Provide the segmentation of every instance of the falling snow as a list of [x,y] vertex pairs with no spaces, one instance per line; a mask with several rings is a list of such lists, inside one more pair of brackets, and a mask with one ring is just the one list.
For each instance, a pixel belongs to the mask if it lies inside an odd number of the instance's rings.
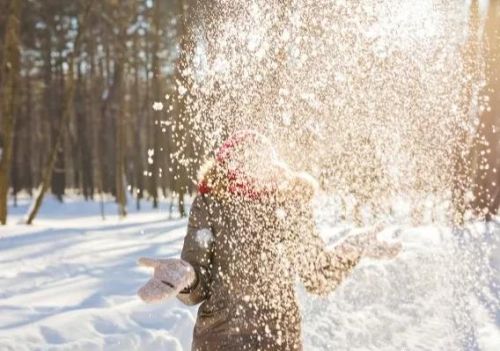
[[163,103],[161,102],[154,102],[152,107],[153,107],[154,112],[155,111],[162,111],[164,107]]
[[209,248],[214,239],[212,231],[210,228],[201,228],[203,229],[199,229],[196,233],[196,240],[201,247],[205,248]]
[[[362,226],[377,222],[387,225],[422,225],[448,226],[453,223],[452,204],[454,190],[467,190],[467,178],[456,178],[455,170],[473,141],[477,125],[477,111],[489,108],[479,93],[484,86],[480,44],[476,43],[467,3],[456,0],[382,0],[366,2],[305,0],[289,0],[286,7],[281,0],[231,1],[216,0],[201,6],[198,27],[191,33],[197,39],[193,67],[183,72],[185,80],[177,83],[177,94],[188,99],[187,108],[195,120],[181,142],[189,145],[190,139],[202,144],[196,156],[209,160],[226,138],[238,130],[253,129],[267,136],[281,161],[276,163],[270,152],[252,151],[257,158],[250,160],[241,176],[242,164],[231,158],[224,166],[213,164],[205,172],[214,197],[231,216],[230,222],[236,229],[223,245],[237,248],[228,271],[217,269],[215,275],[231,293],[247,281],[231,282],[233,272],[247,272],[249,282],[255,274],[271,273],[290,264],[286,259],[276,262],[281,246],[276,243],[276,233],[287,233],[286,227],[304,219],[296,207],[309,204],[311,197],[295,188],[295,170],[306,171],[319,181],[321,192],[314,205],[318,219],[332,227],[340,222]],[[487,267],[485,249],[474,245],[466,231],[456,230],[446,237],[445,252],[423,271],[408,261],[398,262],[415,269],[407,274],[415,285],[408,285],[408,300],[425,286],[428,294],[443,299],[438,312],[453,318],[453,346],[466,343],[472,337],[468,311],[471,296],[477,295],[475,266]],[[270,182],[279,189],[288,188],[276,203],[266,203],[256,209],[248,199],[269,190],[258,187]],[[274,311],[284,301],[262,294],[263,306]],[[321,318],[333,323],[336,319],[328,314],[336,300],[326,300]],[[256,247],[269,247],[269,252],[258,254],[259,268],[251,271]],[[284,275],[269,283],[269,291],[291,277]],[[246,196],[239,198],[226,194],[232,185]],[[260,327],[269,335],[269,327],[263,316]],[[245,305],[260,297],[245,294]],[[499,307],[498,298],[489,296],[489,304]],[[307,242],[294,243],[298,251]],[[314,314],[305,306],[308,317]]]

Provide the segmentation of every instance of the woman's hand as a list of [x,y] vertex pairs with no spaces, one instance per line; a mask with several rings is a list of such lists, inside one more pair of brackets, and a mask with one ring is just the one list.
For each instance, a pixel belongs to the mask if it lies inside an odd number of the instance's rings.
[[148,303],[153,303],[175,297],[183,290],[192,286],[196,281],[196,274],[192,266],[188,263],[180,259],[164,259],[140,258],[138,262],[140,266],[154,268],[153,278],[148,281],[138,292],[139,297],[144,301]]
[[396,257],[400,252],[402,248],[402,244],[399,242],[395,243],[391,243],[384,241],[379,240],[377,237],[378,233],[384,228],[380,225],[377,225],[368,231],[360,234],[357,234],[352,237],[347,239],[350,244],[356,247],[361,250],[362,256],[371,258],[376,259],[391,259]]

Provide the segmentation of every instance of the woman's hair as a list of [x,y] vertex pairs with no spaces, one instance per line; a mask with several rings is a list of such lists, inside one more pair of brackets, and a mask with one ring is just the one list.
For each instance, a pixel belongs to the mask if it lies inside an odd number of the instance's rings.
[[227,195],[228,181],[226,173],[227,173],[223,168],[219,166],[214,158],[204,163],[199,172],[199,176],[198,189],[199,193],[204,194],[210,193],[215,196],[219,198],[225,197]]

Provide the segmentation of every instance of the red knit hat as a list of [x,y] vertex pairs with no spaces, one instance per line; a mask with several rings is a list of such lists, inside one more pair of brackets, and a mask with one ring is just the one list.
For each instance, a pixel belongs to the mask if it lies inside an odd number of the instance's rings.
[[[218,150],[215,157],[217,165],[226,169],[229,186],[228,190],[230,193],[240,195],[254,199],[258,198],[273,191],[275,184],[274,174],[268,174],[272,172],[272,165],[277,159],[277,154],[270,140],[263,135],[253,130],[243,130],[237,132],[227,139]],[[200,193],[207,193],[211,190],[205,182],[201,182],[199,186]]]

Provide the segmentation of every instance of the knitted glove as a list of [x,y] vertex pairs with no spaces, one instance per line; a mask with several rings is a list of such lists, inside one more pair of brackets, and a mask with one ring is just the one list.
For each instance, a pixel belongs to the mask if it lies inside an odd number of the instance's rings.
[[162,259],[140,258],[138,262],[140,266],[154,268],[153,278],[148,281],[138,292],[139,297],[146,303],[153,303],[172,298],[176,296],[182,291],[190,288],[195,285],[197,281],[196,274],[192,266],[188,263],[180,259]]

